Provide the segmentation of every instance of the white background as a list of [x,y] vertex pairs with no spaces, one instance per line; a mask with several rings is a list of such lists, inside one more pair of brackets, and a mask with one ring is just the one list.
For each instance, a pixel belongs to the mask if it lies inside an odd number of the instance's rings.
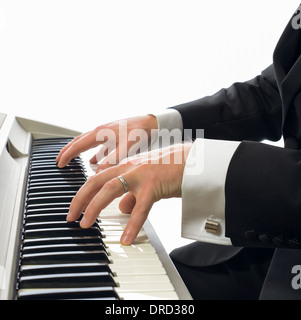
[[[272,62],[272,54],[277,41],[290,18],[300,3],[294,0],[226,0],[114,0],[82,1],[52,0],[0,1],[0,111],[55,124],[84,132],[106,122],[139,114],[157,113],[166,108],[212,94],[221,88],[230,86],[234,81],[244,81],[254,77]],[[166,234],[168,220],[179,226],[179,216],[171,212],[168,200],[161,205],[162,220],[158,228],[159,235]],[[168,251],[179,244],[180,238],[166,244]]]

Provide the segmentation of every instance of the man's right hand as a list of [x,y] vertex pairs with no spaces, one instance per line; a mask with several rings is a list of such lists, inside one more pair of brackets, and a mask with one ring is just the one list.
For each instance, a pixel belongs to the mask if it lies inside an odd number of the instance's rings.
[[[143,130],[148,141],[144,141],[146,145],[149,145],[151,138],[151,130],[158,128],[157,120],[155,116],[151,115],[146,115],[126,119],[109,123],[98,127],[91,131],[78,136],[65,146],[59,153],[56,159],[58,167],[65,167],[70,161],[81,153],[95,147],[101,145],[101,149],[90,160],[91,164],[98,164],[97,171],[102,170],[117,164],[122,160],[130,156],[129,151],[132,146],[138,142],[131,137],[129,140],[129,135],[137,130]],[[114,136],[115,138],[111,140],[109,145],[109,136]],[[126,132],[126,136],[122,135]],[[114,145],[111,144],[113,140]]]

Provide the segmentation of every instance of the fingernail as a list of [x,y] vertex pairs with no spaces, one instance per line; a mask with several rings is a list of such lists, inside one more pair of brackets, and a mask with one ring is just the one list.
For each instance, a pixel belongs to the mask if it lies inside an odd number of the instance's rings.
[[88,219],[84,216],[83,216],[80,222],[80,226],[83,228],[86,228],[88,221]]
[[131,240],[129,236],[126,234],[127,235],[122,235],[121,239],[120,240],[121,244],[124,245],[129,245],[131,244]]
[[67,222],[71,222],[70,217],[71,216],[70,211],[67,213],[66,220]]

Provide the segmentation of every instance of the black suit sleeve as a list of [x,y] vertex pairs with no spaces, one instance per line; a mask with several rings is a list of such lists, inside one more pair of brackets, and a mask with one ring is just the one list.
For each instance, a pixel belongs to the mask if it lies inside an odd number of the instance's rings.
[[[236,141],[247,140],[259,141],[265,139],[276,141],[280,139],[281,135],[281,124],[282,114],[281,101],[275,77],[273,65],[265,69],[260,75],[249,81],[241,83],[235,83],[227,89],[223,89],[212,96],[205,97],[201,99],[173,107],[175,109],[179,111],[182,117],[184,129],[204,129],[204,137],[211,139],[236,140]],[[188,138],[195,139],[194,135]]]
[[225,212],[226,218],[226,236],[230,237],[233,244],[240,246],[263,246],[301,248],[301,151],[281,148],[260,143],[246,141],[241,143],[234,154],[232,158],[228,169],[225,188],[226,204]]

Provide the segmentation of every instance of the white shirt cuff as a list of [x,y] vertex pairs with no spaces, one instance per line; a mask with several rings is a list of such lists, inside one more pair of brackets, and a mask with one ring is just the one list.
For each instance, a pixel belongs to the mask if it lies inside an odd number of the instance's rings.
[[162,112],[162,113],[153,116],[157,117],[158,127],[159,132],[162,129],[166,129],[170,131],[174,129],[178,129],[182,131],[183,133],[183,128],[182,117],[178,110],[172,109],[167,109]]
[[[178,111],[174,109],[167,109],[160,113],[156,115],[151,114],[156,117],[157,121],[158,129],[152,130],[151,139],[151,149],[155,149],[167,147],[174,143],[181,143],[182,141],[183,128],[182,117]],[[173,136],[173,143],[171,140],[171,136]]]
[[[200,241],[226,245],[232,245],[230,238],[225,237],[225,191],[224,191],[227,172],[230,161],[240,142],[218,140],[196,139],[187,158],[182,183],[182,235],[183,237]],[[213,220],[218,223],[217,233],[213,233],[206,230],[205,226],[207,219]]]

